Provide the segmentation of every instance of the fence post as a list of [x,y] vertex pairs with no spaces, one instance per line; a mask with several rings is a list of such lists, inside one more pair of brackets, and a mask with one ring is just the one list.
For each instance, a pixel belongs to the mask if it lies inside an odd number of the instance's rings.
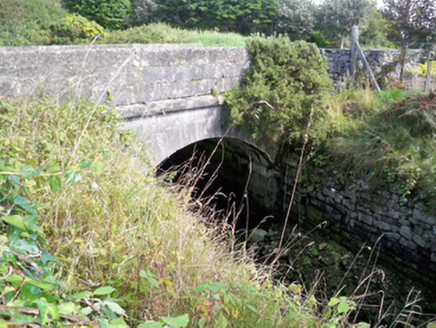
[[351,44],[350,65],[350,75],[354,81],[355,74],[358,57],[356,46],[356,43],[360,42],[359,41],[359,28],[358,26],[354,26],[352,27],[351,36]]
[[425,85],[424,92],[431,91],[431,77],[432,69],[433,55],[432,51],[429,51],[428,57],[427,72]]

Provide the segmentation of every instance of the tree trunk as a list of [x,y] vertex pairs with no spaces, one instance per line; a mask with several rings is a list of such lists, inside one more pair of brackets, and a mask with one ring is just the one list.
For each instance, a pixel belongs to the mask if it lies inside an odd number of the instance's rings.
[[340,49],[343,49],[344,47],[344,40],[345,38],[343,32],[341,35],[341,42]]

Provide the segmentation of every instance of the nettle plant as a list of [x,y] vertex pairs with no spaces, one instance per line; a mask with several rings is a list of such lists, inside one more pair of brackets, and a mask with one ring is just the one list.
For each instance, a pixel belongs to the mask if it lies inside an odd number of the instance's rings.
[[327,60],[320,53],[316,45],[301,41],[291,42],[289,38],[280,36],[276,37],[263,38],[258,36],[249,40],[247,47],[252,57],[252,66],[242,86],[226,93],[226,106],[229,111],[229,124],[241,124],[253,138],[267,137],[276,138],[282,141],[297,145],[303,143],[313,107],[313,116],[311,124],[310,144],[314,145],[319,144],[326,136],[329,127],[324,121],[326,115],[324,98],[331,85],[327,70]]

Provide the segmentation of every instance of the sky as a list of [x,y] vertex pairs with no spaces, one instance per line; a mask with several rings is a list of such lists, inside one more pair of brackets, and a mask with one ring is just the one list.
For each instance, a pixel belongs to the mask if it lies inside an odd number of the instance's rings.
[[[376,0],[377,4],[377,8],[379,8],[383,7],[383,0]],[[314,3],[318,4],[322,2],[322,0],[313,0]]]

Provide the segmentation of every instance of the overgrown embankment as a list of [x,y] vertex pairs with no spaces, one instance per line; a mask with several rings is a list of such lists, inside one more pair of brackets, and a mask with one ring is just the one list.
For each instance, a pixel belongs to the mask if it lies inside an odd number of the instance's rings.
[[175,190],[154,177],[141,147],[132,136],[118,125],[120,117],[110,108],[85,102],[56,104],[43,95],[40,99],[19,102],[0,99],[0,179],[1,243],[2,251],[0,259],[2,297],[0,308],[0,320],[18,324],[31,323],[58,325],[69,323],[119,327],[127,325],[146,327],[195,327],[199,326],[240,327],[275,327],[304,326],[325,327],[343,323],[354,304],[343,299],[319,302],[309,295],[305,296],[299,287],[286,287],[272,281],[266,268],[257,268],[243,250],[236,251],[228,232],[219,228],[206,229],[203,224],[208,219],[189,211],[188,196],[183,190]]

